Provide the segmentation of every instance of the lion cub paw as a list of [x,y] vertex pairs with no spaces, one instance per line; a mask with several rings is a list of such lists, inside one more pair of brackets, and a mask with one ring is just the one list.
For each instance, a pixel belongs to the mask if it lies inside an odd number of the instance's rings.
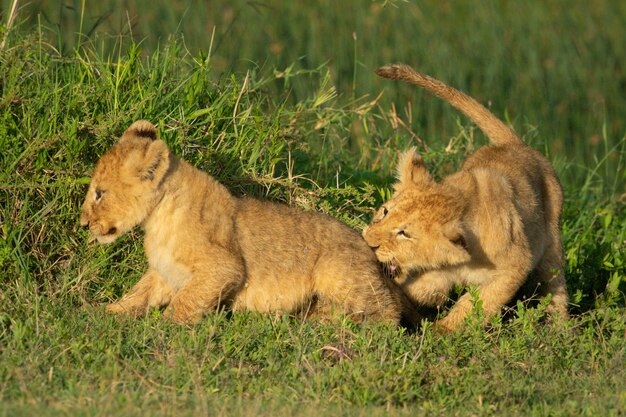
[[438,334],[443,335],[450,335],[454,333],[458,330],[459,326],[459,321],[450,319],[447,317],[445,317],[439,320],[438,320],[433,323],[433,328]]
[[117,301],[116,303],[112,303],[105,306],[105,311],[106,313],[119,315],[123,314],[130,315],[136,317],[145,314],[145,309],[141,309],[140,307],[126,305]]
[[164,313],[164,317],[175,322],[174,323],[191,325],[199,322],[202,316],[202,311],[198,309],[191,309],[185,308],[179,305],[170,305],[165,309]]
[[120,314],[126,312],[126,310],[118,303],[112,303],[105,306],[105,312],[112,314]]

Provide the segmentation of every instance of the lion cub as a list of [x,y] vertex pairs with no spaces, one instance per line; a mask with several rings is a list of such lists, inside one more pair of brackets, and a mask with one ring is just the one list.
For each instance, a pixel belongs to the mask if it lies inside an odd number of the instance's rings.
[[344,313],[397,323],[400,318],[405,295],[393,282],[382,275],[378,261],[366,242],[355,232],[340,222],[320,213],[303,211],[282,205],[245,198],[236,198],[212,177],[177,158],[157,136],[157,130],[149,121],[137,121],[128,128],[115,146],[98,160],[83,206],[80,221],[102,243],[109,243],[139,223],[145,231],[144,247],[149,266],[142,278],[121,300],[106,307],[106,312],[144,315],[149,307],[166,307],[165,314],[182,323],[196,322],[205,313],[223,304],[235,310],[275,311],[323,314],[336,307]]
[[[403,80],[421,87],[442,98],[470,117],[491,140],[493,145],[480,148],[466,160],[461,169],[438,183],[434,181],[414,148],[405,153],[399,161],[393,196],[379,210],[363,235],[378,257],[395,276],[403,289],[416,303],[440,307],[445,303],[454,285],[477,285],[482,306],[487,316],[499,312],[502,306],[511,300],[533,271],[543,293],[551,293],[550,310],[566,317],[568,299],[563,271],[563,254],[560,236],[560,218],[563,198],[559,181],[551,165],[543,155],[524,144],[513,131],[475,100],[435,79],[418,73],[408,66],[392,65],[378,69],[377,74],[386,78]],[[471,295],[467,293],[460,298],[444,318],[435,323],[441,331],[455,331],[473,307]]]

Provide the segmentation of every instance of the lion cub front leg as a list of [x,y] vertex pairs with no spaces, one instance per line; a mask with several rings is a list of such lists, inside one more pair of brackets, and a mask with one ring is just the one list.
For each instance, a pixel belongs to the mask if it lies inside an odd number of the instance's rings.
[[[478,288],[478,292],[479,298],[482,303],[482,308],[486,316],[486,320],[491,316],[499,312],[504,305],[512,299],[523,281],[526,272],[522,271],[497,272]],[[466,293],[457,301],[444,318],[435,322],[435,328],[442,333],[447,333],[456,331],[467,317],[473,310],[472,294]]]
[[165,311],[165,315],[179,323],[190,324],[198,322],[203,314],[216,308],[221,305],[232,301],[233,295],[243,284],[245,278],[243,262],[232,255],[227,250],[211,250],[212,254],[205,257],[214,261],[194,265],[192,275],[187,284],[178,291]]
[[449,294],[456,282],[453,276],[447,271],[429,271],[415,277],[411,275],[405,279],[398,282],[399,286],[408,294],[413,301],[420,305],[441,308],[449,299]]
[[129,314],[135,316],[140,316],[145,315],[150,307],[161,307],[168,304],[172,298],[174,291],[172,287],[154,270],[148,269],[138,282],[118,301],[106,306],[105,311],[109,313],[120,314]]

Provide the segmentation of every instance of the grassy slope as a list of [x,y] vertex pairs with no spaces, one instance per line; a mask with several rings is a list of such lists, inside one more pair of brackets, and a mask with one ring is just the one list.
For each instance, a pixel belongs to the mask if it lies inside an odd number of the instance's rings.
[[[211,65],[182,55],[180,44],[170,43],[143,58],[137,47],[108,60],[89,49],[59,57],[36,36],[14,39],[0,54],[0,281],[0,413],[7,415],[70,412],[92,415],[129,414],[274,414],[317,414],[320,408],[338,415],[370,414],[535,415],[615,415],[626,407],[625,335],[623,247],[626,219],[616,193],[621,190],[624,167],[616,152],[596,155],[617,160],[617,177],[604,175],[605,161],[586,168],[556,160],[558,171],[576,170],[582,182],[565,182],[567,196],[563,234],[568,258],[567,277],[578,315],[562,327],[541,321],[541,308],[527,310],[520,306],[510,323],[495,323],[487,333],[474,323],[463,333],[446,339],[435,336],[428,327],[415,336],[378,325],[300,323],[295,319],[244,314],[211,316],[201,325],[186,329],[163,321],[158,312],[140,321],[118,321],[104,315],[99,305],[116,298],[139,277],[144,266],[138,231],[107,247],[86,244],[86,234],[77,227],[77,213],[93,163],[131,121],[141,116],[159,122],[160,132],[177,153],[224,181],[237,194],[248,193],[331,213],[357,228],[367,222],[367,209],[378,204],[384,191],[362,182],[377,177],[357,169],[358,162],[343,144],[358,119],[373,137],[381,137],[390,119],[375,108],[364,111],[363,102],[340,104],[332,98],[330,83],[291,105],[265,94],[273,80],[225,76],[217,85]],[[457,163],[472,146],[472,129],[460,128],[455,146],[449,152],[434,144],[427,157],[440,173]],[[406,134],[397,133],[379,155],[377,143],[364,144],[371,156],[362,163],[388,174],[395,150],[407,144]],[[342,166],[340,179],[351,173],[350,185],[333,186],[333,172]],[[321,189],[297,175],[303,174],[323,185]],[[324,69],[315,78],[324,85]]]

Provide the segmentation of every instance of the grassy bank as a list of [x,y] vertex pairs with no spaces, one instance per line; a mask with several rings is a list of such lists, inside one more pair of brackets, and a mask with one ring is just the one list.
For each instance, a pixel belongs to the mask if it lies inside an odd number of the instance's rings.
[[[516,306],[506,323],[495,321],[486,332],[476,320],[457,336],[439,337],[427,325],[415,335],[381,325],[325,324],[251,314],[214,314],[196,327],[180,327],[167,322],[157,312],[141,320],[117,320],[104,314],[101,305],[119,297],[140,275],[145,267],[138,230],[111,246],[95,246],[78,226],[79,208],[95,161],[133,120],[144,117],[157,123],[161,135],[177,153],[222,181],[237,195],[249,194],[331,214],[355,228],[361,228],[387,192],[396,152],[417,141],[410,132],[422,132],[447,120],[436,141],[430,139],[424,156],[439,175],[451,171],[477,144],[473,127],[450,113],[421,116],[438,103],[430,98],[426,107],[415,107],[412,127],[405,131],[389,113],[388,105],[371,105],[371,99],[336,98],[332,65],[304,74],[290,73],[290,86],[301,82],[314,86],[295,99],[275,88],[286,76],[270,72],[232,73],[215,70],[215,60],[188,53],[179,41],[166,42],[153,50],[129,41],[123,50],[109,56],[89,42],[60,54],[40,32],[14,33],[0,52],[0,348],[0,414],[5,415],[277,415],[433,415],[618,415],[626,406],[625,357],[626,315],[624,310],[626,219],[623,201],[625,140],[607,129],[624,121],[607,113],[600,148],[585,147],[592,161],[550,153],[567,191],[563,231],[573,318],[562,326],[543,321],[543,307]],[[515,129],[534,145],[544,151],[542,117],[515,107]],[[479,77],[475,89],[491,93],[492,85]],[[569,111],[581,127],[588,114]],[[497,113],[513,104],[494,103]],[[527,117],[538,129],[520,122]],[[605,82],[619,84],[619,76]]]

